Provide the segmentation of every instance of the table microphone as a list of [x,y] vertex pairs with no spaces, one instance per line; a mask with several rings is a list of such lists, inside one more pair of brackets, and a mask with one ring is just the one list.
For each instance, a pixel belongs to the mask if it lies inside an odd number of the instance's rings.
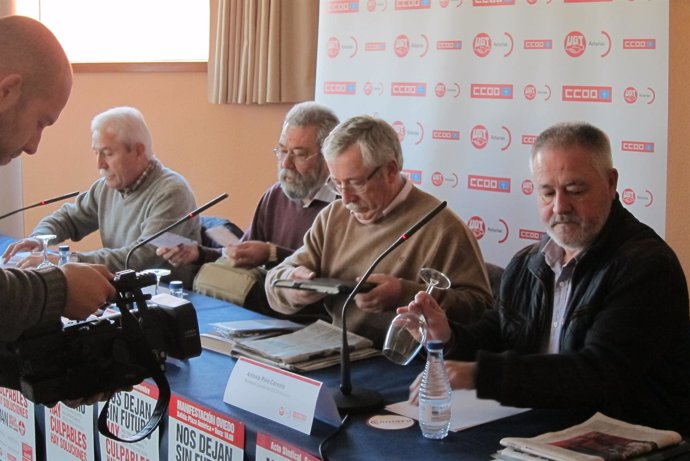
[[167,232],[179,225],[195,217],[207,209],[228,197],[228,193],[223,193],[200,207],[187,214],[172,224],[154,234],[138,243],[128,252],[125,261],[125,269],[129,269],[129,261],[132,254],[135,250],[145,245],[166,232]]
[[9,213],[0,216],[0,219],[3,219],[12,215],[28,209],[49,204],[58,201],[70,198],[76,196],[80,192],[76,191],[70,193],[44,200],[34,204],[20,208]]
[[347,307],[374,269],[383,258],[408,239],[448,205],[444,200],[423,217],[377,257],[357,283],[343,305],[341,313],[342,322],[341,377],[340,392],[334,392],[334,398],[338,409],[350,413],[360,413],[374,411],[381,407],[383,403],[383,398],[378,392],[361,388],[353,389],[351,382],[351,367],[349,346],[347,337],[346,316]]

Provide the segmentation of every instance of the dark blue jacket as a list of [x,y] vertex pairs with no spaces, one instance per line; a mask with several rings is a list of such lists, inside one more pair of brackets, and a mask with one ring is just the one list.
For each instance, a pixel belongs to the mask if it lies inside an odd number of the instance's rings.
[[468,327],[455,326],[455,345],[448,358],[477,361],[476,385],[478,397],[495,399],[505,405],[535,408],[564,408],[599,411],[613,417],[662,429],[673,429],[690,435],[690,329],[688,319],[688,292],[685,276],[675,253],[651,228],[639,221],[615,199],[609,217],[601,233],[578,262],[573,275],[572,287],[558,354],[539,354],[539,347],[551,320],[554,274],[545,261],[541,250],[548,239],[521,250],[511,261],[503,274],[497,309],[488,311],[480,321]]

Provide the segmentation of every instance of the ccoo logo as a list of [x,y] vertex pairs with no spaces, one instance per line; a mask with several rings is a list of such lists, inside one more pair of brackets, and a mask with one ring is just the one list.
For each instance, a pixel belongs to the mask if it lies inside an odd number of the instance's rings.
[[590,86],[568,85],[564,85],[562,88],[562,100],[569,102],[603,102],[610,103],[612,100],[612,88],[604,86]]
[[468,175],[468,189],[496,192],[510,193],[511,186],[511,182],[510,178],[506,178],[474,175]]
[[483,58],[487,56],[491,52],[492,46],[492,41],[489,35],[485,33],[479,33],[474,37],[473,42],[473,50],[476,56]]
[[566,35],[564,42],[564,48],[567,54],[572,57],[580,57],[584,52],[586,48],[586,41],[585,37],[581,32],[577,31],[573,31]]

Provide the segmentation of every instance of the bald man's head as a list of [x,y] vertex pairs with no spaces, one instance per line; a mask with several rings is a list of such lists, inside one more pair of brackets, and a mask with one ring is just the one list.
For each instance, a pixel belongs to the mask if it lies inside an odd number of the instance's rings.
[[56,38],[43,24],[30,18],[19,16],[0,17],[0,164],[6,164],[23,152],[31,154],[35,153],[40,140],[43,128],[54,123],[65,106],[72,87],[72,70],[66,54]]

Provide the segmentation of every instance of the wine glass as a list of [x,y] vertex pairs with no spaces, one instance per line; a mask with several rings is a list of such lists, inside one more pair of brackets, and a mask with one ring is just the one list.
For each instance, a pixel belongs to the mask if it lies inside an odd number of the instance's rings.
[[[383,355],[393,362],[402,365],[407,365],[416,355],[425,343],[426,339],[426,321],[423,315],[419,314],[408,313],[398,314],[392,321],[387,332],[383,348]],[[422,268],[419,275],[426,284],[426,293],[431,294],[434,289],[444,290],[450,287],[451,283],[447,276],[441,272],[432,268]]]
[[52,234],[43,234],[34,236],[34,238],[40,241],[42,245],[43,260],[37,267],[38,269],[55,266],[48,258],[48,245],[50,241],[56,238],[56,235]]
[[153,273],[156,277],[156,283],[155,290],[154,294],[157,295],[159,292],[159,288],[160,282],[162,278],[171,274],[171,272],[169,269],[161,268],[156,268],[152,269],[148,269],[143,272]]

